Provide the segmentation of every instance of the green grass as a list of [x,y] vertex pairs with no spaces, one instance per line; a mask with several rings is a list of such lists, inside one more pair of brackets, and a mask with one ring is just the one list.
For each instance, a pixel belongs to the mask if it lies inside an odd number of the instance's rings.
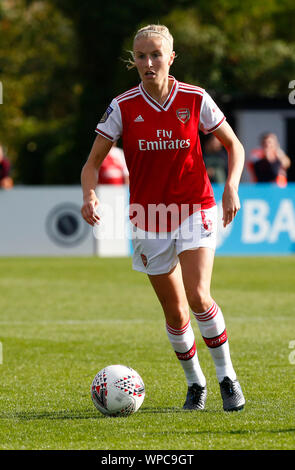
[[[226,414],[223,409],[213,363],[193,319],[200,362],[207,378],[208,392],[206,412],[182,412],[186,389],[183,372],[167,339],[162,312],[145,275],[131,271],[131,259],[47,259],[1,258],[0,263],[0,338],[3,348],[3,362],[0,366],[0,449],[76,449],[133,450],[285,449],[295,449],[295,409],[294,388],[295,366],[289,362],[289,342],[295,339],[295,321],[294,258],[228,258],[216,257],[211,293],[223,309],[229,335],[232,358],[247,401],[244,412]],[[129,418],[105,418],[94,408],[90,396],[90,385],[95,374],[103,367],[115,363],[129,365],[139,372],[146,384],[146,398],[140,410]]]

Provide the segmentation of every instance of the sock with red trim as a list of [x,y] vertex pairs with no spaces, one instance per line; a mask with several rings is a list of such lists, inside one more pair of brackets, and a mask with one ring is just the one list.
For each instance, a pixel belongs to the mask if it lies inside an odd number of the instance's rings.
[[236,374],[232,364],[224,318],[221,310],[217,304],[213,302],[212,306],[206,311],[202,313],[193,313],[196,319],[202,336],[205,342],[208,347],[215,365],[216,373],[219,383],[227,376],[232,380],[236,380]]
[[184,371],[187,381],[189,387],[194,383],[196,383],[203,387],[206,385],[206,380],[199,363],[197,353],[194,333],[190,321],[181,329],[175,329],[171,327],[166,323],[166,329],[169,340]]

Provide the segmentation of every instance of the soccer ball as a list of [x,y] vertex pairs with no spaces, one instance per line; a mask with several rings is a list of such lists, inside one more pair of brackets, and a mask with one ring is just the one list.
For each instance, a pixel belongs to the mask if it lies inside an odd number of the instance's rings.
[[145,389],[143,381],[138,373],[131,368],[121,365],[110,365],[99,371],[92,382],[91,391],[91,398],[96,408],[105,415],[110,416],[127,416],[136,412],[142,404],[145,396]]

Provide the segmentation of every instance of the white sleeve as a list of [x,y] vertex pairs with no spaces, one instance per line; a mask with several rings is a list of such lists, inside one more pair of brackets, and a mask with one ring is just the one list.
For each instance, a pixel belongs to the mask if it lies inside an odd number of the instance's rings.
[[111,103],[108,107],[98,123],[95,131],[104,137],[114,142],[118,140],[121,136],[122,132],[122,120],[120,108],[116,99],[113,99]]
[[223,113],[216,104],[209,94],[205,90],[204,92],[201,105],[200,114],[200,118],[199,127],[201,131],[205,134],[212,132],[218,128],[224,121],[226,119]]

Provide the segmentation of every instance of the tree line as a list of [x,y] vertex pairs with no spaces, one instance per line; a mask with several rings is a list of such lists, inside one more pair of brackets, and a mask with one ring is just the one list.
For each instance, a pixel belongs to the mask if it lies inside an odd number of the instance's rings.
[[123,2],[119,0],[84,0],[3,0],[0,4],[0,79],[3,91],[3,102],[0,106],[0,139],[12,161],[16,182],[27,184],[79,184],[81,168],[90,150],[96,124],[113,97],[138,83],[137,70],[127,71],[126,65],[134,34],[139,27],[151,23],[163,23],[169,27],[174,37],[174,46],[177,56],[170,72],[179,79],[206,88],[221,105],[235,99],[251,97],[287,98],[289,81],[295,78],[295,31],[293,26],[295,7],[294,0],[247,0],[243,2],[236,0],[162,0],[127,0]]

